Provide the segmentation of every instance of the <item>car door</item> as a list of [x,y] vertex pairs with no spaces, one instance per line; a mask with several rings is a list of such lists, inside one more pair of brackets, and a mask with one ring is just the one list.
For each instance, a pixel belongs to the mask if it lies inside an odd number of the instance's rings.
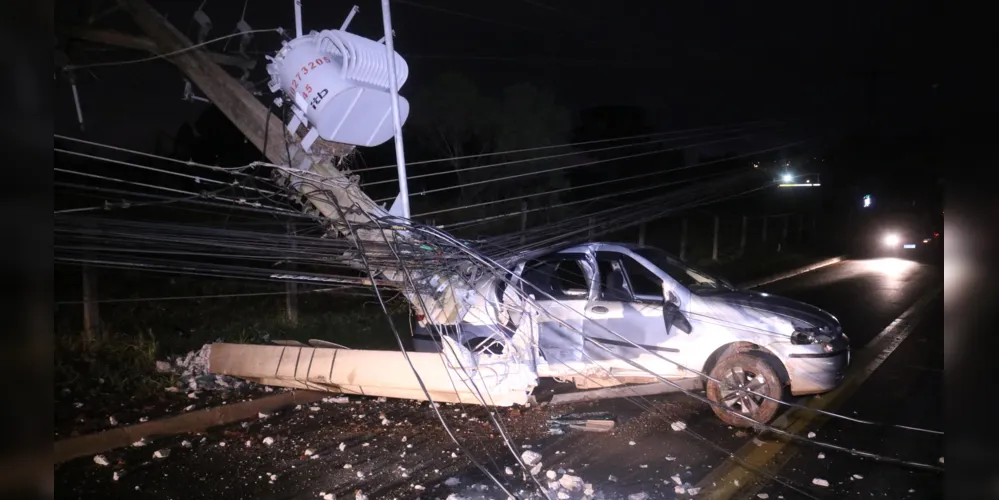
[[593,359],[613,368],[615,372],[632,372],[639,373],[643,370],[632,365],[629,361],[637,364],[661,376],[676,376],[682,372],[671,360],[683,364],[681,348],[686,334],[674,328],[667,330],[663,316],[662,279],[631,256],[623,253],[602,251],[596,253],[597,275],[594,279],[600,285],[587,304],[584,331],[587,337],[599,341],[603,347],[590,342],[586,343],[585,352]]
[[538,317],[539,339],[539,349],[544,359],[551,365],[557,365],[561,362],[578,362],[584,360],[582,330],[589,293],[591,271],[584,254],[557,254],[528,262],[521,274],[525,293],[533,295],[540,311]]

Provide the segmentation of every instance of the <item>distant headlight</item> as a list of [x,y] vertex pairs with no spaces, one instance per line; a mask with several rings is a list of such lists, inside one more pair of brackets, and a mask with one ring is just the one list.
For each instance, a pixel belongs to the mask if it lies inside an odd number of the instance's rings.
[[885,236],[883,241],[886,246],[895,246],[899,244],[900,240],[898,235],[894,234],[889,234]]

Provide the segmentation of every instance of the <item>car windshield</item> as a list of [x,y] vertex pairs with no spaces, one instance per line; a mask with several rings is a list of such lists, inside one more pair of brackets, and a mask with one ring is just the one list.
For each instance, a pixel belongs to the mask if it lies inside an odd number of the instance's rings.
[[634,250],[636,254],[640,255],[662,270],[679,283],[695,293],[701,293],[714,291],[731,290],[731,287],[722,281],[702,271],[690,267],[661,250],[653,248],[641,248]]

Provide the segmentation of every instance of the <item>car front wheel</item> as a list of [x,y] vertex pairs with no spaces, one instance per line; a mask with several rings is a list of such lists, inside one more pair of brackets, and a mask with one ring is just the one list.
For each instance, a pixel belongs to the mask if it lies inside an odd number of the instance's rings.
[[749,353],[739,353],[727,357],[718,362],[710,373],[711,378],[725,383],[721,384],[712,380],[707,381],[706,390],[708,398],[718,406],[712,404],[712,409],[721,420],[730,425],[741,427],[752,427],[755,423],[743,417],[748,417],[764,424],[769,423],[775,416],[780,406],[776,400],[780,400],[783,390],[779,375],[767,360]]

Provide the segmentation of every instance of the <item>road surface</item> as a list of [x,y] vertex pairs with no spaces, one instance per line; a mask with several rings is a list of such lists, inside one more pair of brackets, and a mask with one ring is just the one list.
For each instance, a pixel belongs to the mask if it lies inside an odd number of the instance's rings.
[[[496,487],[473,488],[490,483],[450,440],[426,403],[364,399],[348,404],[318,404],[316,412],[306,407],[254,421],[210,430],[202,436],[175,436],[154,440],[145,446],[107,452],[111,465],[100,466],[87,457],[56,466],[56,491],[59,498],[259,498],[270,499],[319,498],[320,493],[353,498],[357,489],[373,498],[444,498],[457,491],[461,498],[508,498]],[[496,411],[520,454],[528,446],[542,455],[543,471],[568,472],[592,484],[597,494],[611,499],[644,492],[650,499],[691,498],[688,487],[698,487],[701,498],[735,475],[717,472],[732,468],[729,455],[757,439],[754,431],[733,429],[716,419],[708,407],[682,393],[654,397],[612,400],[586,404]],[[836,314],[858,353],[904,312],[942,285],[942,266],[895,259],[849,260],[760,288],[811,303]],[[902,340],[873,372],[857,378],[862,383],[836,412],[870,420],[943,431],[942,407],[942,293],[922,306]],[[788,461],[767,480],[755,475],[751,489],[740,483],[733,498],[941,498],[943,473],[879,462],[809,445],[792,445],[779,448]],[[833,420],[807,427],[819,440],[890,457],[942,467],[943,441],[942,436]],[[482,408],[442,404],[441,409],[461,442],[513,493],[536,489],[535,483],[523,475]],[[606,434],[575,432],[550,436],[545,418],[571,411],[610,411],[619,417],[616,431]],[[169,447],[171,456],[154,460],[153,451]],[[669,423],[683,421],[690,432],[672,430]],[[815,486],[813,479],[824,479],[830,486]],[[681,494],[672,476],[676,475],[684,490]],[[268,436],[276,441],[268,446],[261,441]],[[115,481],[113,470],[125,473]],[[542,471],[539,482],[549,482]]]

